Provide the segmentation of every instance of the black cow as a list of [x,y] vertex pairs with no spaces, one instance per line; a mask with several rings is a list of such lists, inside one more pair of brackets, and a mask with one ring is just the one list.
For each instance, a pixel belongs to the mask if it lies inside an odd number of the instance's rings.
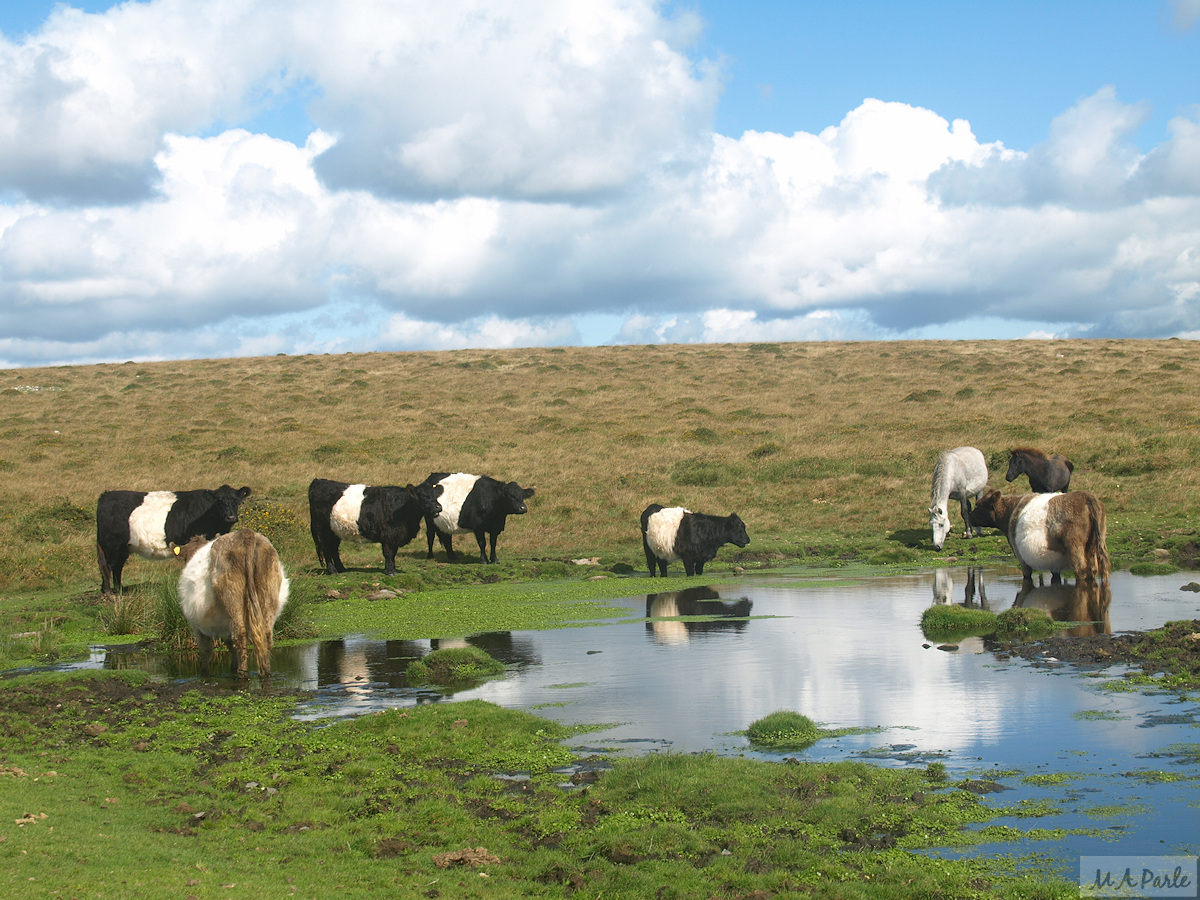
[[417,486],[372,486],[346,483],[318,478],[309,485],[310,526],[319,562],[330,575],[347,571],[338,553],[342,539],[358,543],[379,543],[382,547],[385,575],[394,575],[396,551],[418,535],[423,517],[436,514],[442,510],[437,498],[442,488],[424,484]]
[[666,577],[668,561],[682,560],[687,576],[702,574],[704,564],[714,558],[722,545],[729,542],[743,548],[750,542],[744,523],[735,513],[726,518],[693,512],[681,507],[665,508],[658,504],[652,504],[640,515],[644,550],[651,578],[658,567],[662,577]]
[[431,473],[423,485],[440,485],[443,489],[440,499],[441,513],[435,516],[426,516],[428,551],[427,557],[432,559],[435,529],[450,561],[458,558],[452,547],[452,534],[473,533],[478,541],[481,562],[489,562],[485,544],[485,532],[490,540],[490,563],[496,563],[496,538],[505,528],[507,515],[524,515],[527,511],[525,499],[534,495],[534,488],[522,488],[515,482],[503,483],[490,477],[466,474]]
[[249,487],[234,489],[227,484],[215,490],[167,491],[106,491],[100,495],[97,506],[97,553],[103,593],[121,592],[121,573],[131,551],[147,559],[165,559],[171,557],[170,544],[186,544],[192,537],[201,536],[210,539],[229,532],[237,522],[240,505],[252,494]]

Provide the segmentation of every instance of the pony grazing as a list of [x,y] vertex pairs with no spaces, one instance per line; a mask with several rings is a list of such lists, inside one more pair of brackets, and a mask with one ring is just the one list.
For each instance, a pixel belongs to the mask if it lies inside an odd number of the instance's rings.
[[[950,530],[948,503],[951,498],[960,500],[960,510],[964,523],[964,537],[971,537],[971,499],[978,497],[987,487],[988,473],[985,459],[981,451],[973,447],[962,446],[946,451],[940,454],[933,470],[931,504],[929,511],[929,520],[933,535],[933,548],[940,551]],[[974,533],[979,534],[980,530],[976,528]]]
[[1010,451],[1010,461],[1005,481],[1012,482],[1022,474],[1027,474],[1032,492],[1039,493],[1064,492],[1068,490],[1073,469],[1073,465],[1069,459],[1057,454],[1049,455],[1032,448],[1015,448]]
[[979,499],[970,519],[975,526],[995,527],[1005,532],[1009,543],[1021,566],[1024,580],[1031,582],[1033,570],[1052,572],[1052,584],[1061,582],[1060,574],[1065,568],[1075,571],[1076,581],[1107,581],[1110,567],[1106,546],[1106,514],[1100,500],[1089,491],[1004,496],[997,490],[989,489]]

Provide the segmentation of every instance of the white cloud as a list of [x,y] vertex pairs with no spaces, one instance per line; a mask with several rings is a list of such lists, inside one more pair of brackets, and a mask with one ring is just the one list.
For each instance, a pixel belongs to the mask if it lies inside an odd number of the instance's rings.
[[[867,100],[820,133],[718,135],[709,126],[718,82],[683,54],[693,22],[665,19],[650,1],[423,4],[151,0],[92,17],[63,8],[22,44],[0,44],[0,206],[0,356],[17,363],[81,359],[570,343],[581,340],[577,317],[616,322],[616,341],[698,341],[869,338],[925,333],[953,322],[1019,322],[1022,332],[1161,335],[1200,331],[1200,115],[1186,110],[1171,121],[1168,140],[1144,154],[1128,140],[1147,112],[1103,87],[1055,119],[1047,142],[1024,153],[977,140],[968,122],[902,103]],[[304,146],[224,125],[296,82],[312,90],[315,131]]]

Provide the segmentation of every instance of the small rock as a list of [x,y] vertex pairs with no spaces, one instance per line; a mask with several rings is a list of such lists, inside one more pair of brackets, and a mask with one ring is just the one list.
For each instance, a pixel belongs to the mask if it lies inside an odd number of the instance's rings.
[[960,646],[953,644],[944,644],[938,646],[938,649],[943,651],[950,652],[958,651]]
[[1191,583],[1181,586],[1180,590],[1187,591],[1196,592],[1200,592],[1200,583],[1194,582],[1189,582]]

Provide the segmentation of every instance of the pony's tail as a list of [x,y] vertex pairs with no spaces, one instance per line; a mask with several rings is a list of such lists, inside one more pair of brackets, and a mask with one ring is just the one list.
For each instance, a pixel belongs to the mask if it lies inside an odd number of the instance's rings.
[[1106,513],[1099,499],[1093,494],[1085,491],[1087,504],[1089,511],[1090,524],[1086,544],[1086,557],[1093,564],[1095,575],[1097,581],[1107,581],[1110,573],[1110,561],[1106,546]]

